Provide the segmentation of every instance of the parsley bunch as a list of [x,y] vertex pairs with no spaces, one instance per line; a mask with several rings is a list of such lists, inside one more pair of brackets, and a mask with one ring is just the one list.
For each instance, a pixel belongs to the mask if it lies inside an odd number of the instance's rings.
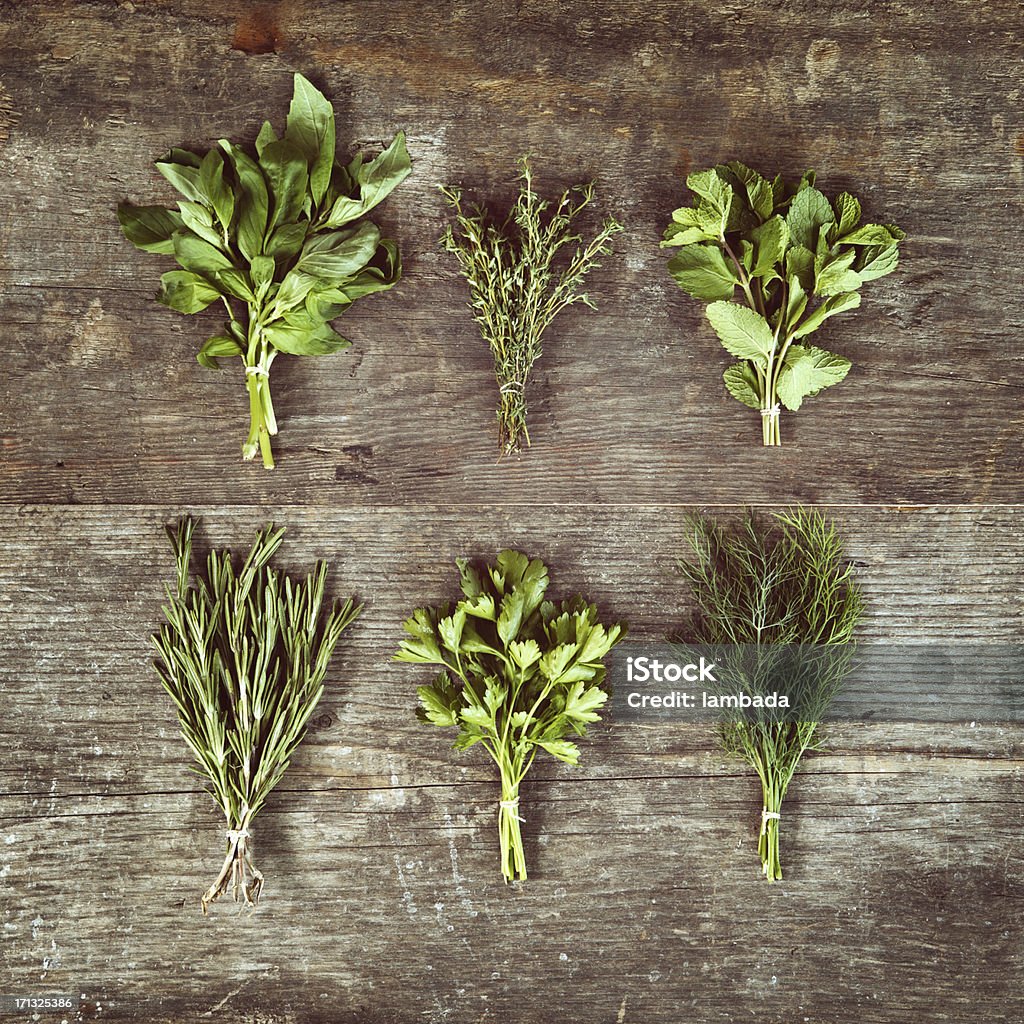
[[532,175],[527,157],[520,160],[520,192],[507,218],[498,224],[479,205],[468,212],[463,206],[461,189],[451,186],[439,187],[455,214],[455,229],[450,224],[440,239],[443,247],[456,257],[470,290],[470,306],[479,328],[492,353],[499,396],[497,415],[501,453],[514,454],[530,443],[527,421],[526,386],[533,366],[542,353],[542,336],[561,310],[578,302],[596,308],[582,287],[586,276],[611,249],[609,240],[624,227],[609,217],[588,244],[571,229],[575,219],[593,199],[592,183],[567,190],[554,202],[542,199],[532,188]]
[[410,174],[411,166],[403,132],[376,158],[365,164],[361,155],[344,164],[336,150],[335,119],[330,102],[298,73],[283,138],[278,138],[269,122],[265,122],[255,142],[256,159],[226,140],[204,155],[177,148],[155,166],[183,196],[176,209],[122,203],[117,211],[125,237],[143,251],[174,256],[181,268],[163,274],[157,300],[182,313],[195,314],[220,299],[229,317],[223,332],[206,340],[196,357],[203,366],[218,370],[220,358],[240,357],[249,396],[250,430],[243,447],[243,459],[253,459],[259,450],[266,469],[274,466],[270,438],[279,432],[270,389],[270,367],[278,354],[322,355],[339,351],[351,345],[329,325],[358,298],[393,287],[402,275],[398,249],[371,221],[361,219]]
[[203,911],[225,891],[250,907],[257,904],[264,879],[252,860],[251,824],[287,768],[321,695],[327,669],[342,632],[362,610],[350,600],[323,608],[327,565],[321,561],[304,579],[296,581],[268,565],[281,542],[284,529],[263,528],[239,569],[228,550],[209,553],[205,574],[189,585],[194,521],[185,518],[170,535],[177,566],[176,584],[167,588],[166,622],[152,639],[159,657],[155,668],[178,713],[182,735],[197,762],[196,773],[206,778],[209,792],[225,816],[228,846],[220,873],[201,899]]
[[403,624],[407,634],[394,658],[399,661],[443,666],[433,685],[418,688],[421,721],[460,730],[453,748],[462,751],[480,743],[498,766],[501,784],[498,820],[502,875],[508,881],[527,878],[519,815],[520,785],[541,750],[573,766],[578,763],[579,747],[566,736],[583,736],[607,699],[604,658],[625,633],[622,625],[602,626],[596,606],[577,596],[557,605],[544,598],[550,581],[546,565],[521,553],[507,549],[498,555],[496,565],[475,569],[465,560],[457,560],[464,597],[451,609],[420,608]]
[[834,527],[819,511],[798,509],[767,522],[750,517],[737,528],[728,529],[704,517],[691,520],[688,538],[693,557],[678,564],[698,607],[684,638],[701,645],[742,647],[741,660],[756,666],[753,690],[786,692],[793,704],[784,715],[741,712],[723,723],[720,736],[724,750],[750,763],[761,781],[763,796],[759,848],[764,876],[771,882],[782,878],[779,838],[783,798],[805,751],[820,749],[820,720],[851,667],[853,652],[851,640],[864,606]]
[[[706,314],[725,349],[739,360],[724,372],[725,385],[732,397],[761,413],[764,446],[780,446],[780,403],[795,412],[805,399],[844,379],[852,365],[847,359],[805,342],[829,317],[859,307],[863,283],[890,274],[898,265],[898,247],[905,234],[893,225],[861,224],[861,203],[849,193],[840,193],[832,203],[814,186],[815,172],[807,171],[794,188],[786,184],[780,174],[771,181],[735,160],[687,177],[687,185],[695,197],[693,205],[675,210],[661,245],[680,247],[667,269],[682,289],[695,298],[710,301]],[[738,286],[745,304],[732,301]]]

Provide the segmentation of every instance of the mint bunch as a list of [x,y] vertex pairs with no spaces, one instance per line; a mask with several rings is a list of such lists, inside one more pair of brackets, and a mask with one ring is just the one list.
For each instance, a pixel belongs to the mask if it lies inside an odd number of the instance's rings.
[[519,815],[520,784],[541,751],[565,762],[577,765],[580,751],[568,736],[583,737],[607,699],[604,658],[626,632],[621,625],[602,626],[596,606],[579,596],[557,604],[545,599],[550,577],[543,562],[511,549],[500,552],[495,565],[478,570],[462,559],[457,561],[464,598],[452,608],[420,608],[403,624],[408,637],[402,641],[395,660],[443,667],[432,685],[419,687],[421,721],[460,730],[454,748],[462,751],[480,743],[499,768],[501,787],[498,820],[502,875],[508,881],[527,878]]
[[[845,379],[851,364],[847,359],[805,341],[830,317],[860,306],[862,284],[895,271],[903,232],[893,225],[861,224],[861,203],[849,193],[840,193],[832,203],[815,186],[815,172],[807,171],[795,187],[787,185],[780,174],[771,181],[736,160],[687,177],[687,185],[695,197],[693,205],[675,210],[661,245],[680,248],[667,267],[679,286],[694,298],[710,301],[706,314],[726,350],[739,360],[724,372],[725,385],[734,398],[761,413],[764,445],[780,446],[780,404],[795,412],[807,398]],[[745,303],[732,301],[738,288]]]
[[223,332],[206,340],[196,357],[203,366],[218,370],[220,358],[240,357],[249,394],[250,428],[242,453],[247,461],[260,452],[266,469],[275,466],[269,438],[279,432],[270,391],[270,367],[278,354],[325,355],[351,345],[329,325],[358,298],[393,287],[402,275],[397,244],[382,237],[377,226],[363,217],[409,175],[412,166],[401,131],[378,157],[365,163],[361,155],[344,164],[336,150],[335,119],[330,102],[298,73],[284,135],[280,139],[266,121],[255,142],[256,159],[225,139],[204,155],[177,148],[155,166],[183,196],[176,209],[121,203],[117,212],[125,237],[143,251],[174,256],[181,268],[163,274],[157,300],[181,313],[194,314],[221,300],[229,317]]

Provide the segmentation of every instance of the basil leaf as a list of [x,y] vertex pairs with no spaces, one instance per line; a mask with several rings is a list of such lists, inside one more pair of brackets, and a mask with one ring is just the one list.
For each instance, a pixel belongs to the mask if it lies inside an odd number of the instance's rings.
[[208,339],[197,354],[197,361],[205,367],[212,369],[222,369],[217,361],[217,357],[243,356],[243,350],[240,344],[233,338],[227,335],[218,335]]
[[788,350],[783,368],[779,376],[777,388],[778,397],[788,409],[795,411],[799,409],[804,398],[813,396],[825,388],[844,380],[852,364],[844,358],[816,347],[805,347],[794,343]]
[[294,222],[302,209],[308,185],[308,173],[306,159],[296,146],[286,139],[267,144],[260,156],[260,165],[264,172],[273,201],[273,211],[268,224],[269,230],[273,230],[278,224]]
[[174,250],[172,235],[181,229],[182,221],[179,214],[162,206],[137,206],[125,201],[118,205],[117,214],[123,233],[130,242],[142,251],[164,254],[172,254]]
[[255,141],[255,146],[258,157],[262,157],[263,152],[266,146],[273,142],[277,141],[277,136],[269,120],[263,123]]
[[308,221],[303,220],[296,223],[279,225],[270,236],[265,245],[265,253],[283,263],[290,261],[301,249],[306,239],[309,226]]
[[363,222],[358,227],[343,231],[335,231],[315,236],[306,242],[296,266],[300,271],[328,281],[337,281],[353,275],[364,268],[374,256],[380,239],[379,229],[371,222]]
[[202,204],[183,200],[178,203],[183,226],[199,237],[218,248],[222,247],[223,239],[213,225],[212,214],[211,210]]
[[351,342],[337,334],[333,329],[324,323],[309,329],[278,321],[264,328],[265,337],[279,351],[294,355],[322,355],[334,353],[350,346]]
[[183,195],[190,200],[198,202],[204,202],[206,197],[201,184],[199,168],[180,164],[169,160],[158,161],[155,165],[160,173]]
[[769,353],[775,345],[775,339],[771,328],[765,319],[749,307],[730,302],[718,301],[710,304],[706,311],[706,315],[726,350],[738,358],[751,360],[757,363],[766,362]]
[[224,162],[222,154],[216,149],[211,149],[203,159],[200,169],[200,182],[206,197],[213,209],[225,233],[230,227],[234,211],[234,191],[224,179]]
[[725,299],[733,295],[737,281],[734,269],[716,245],[692,244],[681,248],[667,264],[667,269],[680,288],[695,298],[708,300]]
[[232,267],[214,272],[213,277],[214,282],[220,289],[222,293],[232,296],[248,303],[255,303],[256,297],[250,285],[246,274],[236,268]]
[[174,254],[180,265],[186,270],[212,278],[218,271],[233,269],[233,265],[229,258],[213,245],[189,232],[181,231],[173,235]]
[[309,185],[314,205],[318,207],[329,185],[335,152],[335,122],[333,108],[323,95],[301,74],[296,73],[294,77],[294,91],[287,119],[285,138],[294,145],[307,161]]
[[266,182],[259,165],[243,152],[226,140],[220,140],[220,145],[226,154],[233,167],[241,194],[236,227],[238,246],[243,255],[250,261],[256,256],[262,254],[269,213],[269,198]]
[[399,131],[389,146],[370,163],[358,165],[354,174],[359,186],[359,195],[357,199],[343,196],[336,200],[327,223],[330,228],[339,227],[367,213],[387,197],[411,172],[411,160],[407,151],[404,131]]
[[158,301],[174,310],[187,314],[193,314],[201,311],[219,298],[220,294],[216,288],[201,276],[186,270],[178,270],[165,273],[161,278],[161,287],[157,297]]

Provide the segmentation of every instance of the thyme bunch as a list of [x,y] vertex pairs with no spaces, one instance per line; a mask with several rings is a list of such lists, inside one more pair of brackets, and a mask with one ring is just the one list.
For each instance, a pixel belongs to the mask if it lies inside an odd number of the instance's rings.
[[764,521],[750,516],[737,528],[729,529],[707,518],[692,518],[687,538],[692,557],[678,563],[698,609],[686,632],[686,639],[702,644],[742,647],[745,655],[753,654],[756,667],[752,681],[748,674],[744,682],[762,690],[784,691],[792,703],[787,713],[739,712],[721,725],[720,739],[725,752],[745,760],[759,776],[764,794],[758,850],[767,881],[782,879],[779,843],[782,804],[804,752],[821,749],[820,721],[850,669],[853,653],[850,641],[863,610],[863,601],[833,524],[817,511],[799,508]]
[[321,562],[299,582],[267,565],[280,545],[284,531],[269,526],[260,531],[242,566],[236,569],[230,550],[210,552],[205,574],[189,584],[194,522],[186,517],[169,532],[177,569],[175,585],[167,587],[166,622],[152,639],[159,657],[154,666],[178,713],[182,735],[226,822],[227,849],[220,873],[201,898],[203,913],[225,891],[248,906],[256,906],[265,880],[252,858],[252,822],[285,772],[323,692],[327,668],[342,632],[362,610],[350,599],[323,612],[327,565]]
[[561,310],[578,302],[597,309],[583,288],[586,276],[611,250],[610,239],[624,227],[609,217],[589,243],[572,230],[575,219],[593,201],[594,184],[578,185],[564,191],[556,201],[544,200],[535,192],[528,157],[519,160],[521,189],[507,218],[498,224],[481,206],[464,207],[460,187],[438,186],[454,213],[454,225],[448,225],[441,238],[442,247],[455,256],[470,289],[470,306],[483,338],[491,349],[499,392],[497,412],[500,452],[512,455],[531,443],[527,423],[526,387],[533,367],[541,354],[543,334]]

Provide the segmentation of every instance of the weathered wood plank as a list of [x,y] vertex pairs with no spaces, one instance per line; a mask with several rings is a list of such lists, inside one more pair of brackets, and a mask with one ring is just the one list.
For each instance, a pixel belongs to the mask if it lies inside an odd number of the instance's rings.
[[[557,589],[583,588],[611,615],[629,617],[635,636],[664,637],[688,607],[671,567],[682,527],[680,509],[368,509],[236,508],[204,513],[200,542],[242,548],[266,517],[289,523],[282,561],[299,566],[321,553],[333,559],[333,591],[359,594],[369,605],[336,658],[322,709],[287,779],[258,824],[258,854],[270,887],[256,918],[235,918],[225,906],[204,922],[195,900],[218,866],[218,825],[212,805],[188,774],[172,712],[146,662],[171,557],[160,531],[176,508],[7,508],[0,553],[0,688],[4,695],[0,805],[4,977],[33,991],[80,987],[108,1019],[362,1022],[550,1020],[556,1002],[564,1019],[716,1022],[741,1019],[887,1022],[1017,1021],[1020,1011],[1024,751],[1020,730],[993,726],[835,726],[829,754],[809,757],[786,806],[785,882],[770,888],[759,880],[756,852],[757,784],[719,754],[707,729],[603,725],[588,740],[580,769],[539,764],[523,801],[531,881],[510,890],[501,885],[494,842],[495,781],[484,759],[450,752],[445,734],[415,723],[411,710],[418,671],[386,661],[409,609],[453,593],[452,556],[516,543],[547,558]],[[870,600],[865,637],[1018,639],[1024,614],[1018,572],[1024,550],[1017,509],[835,509]]]
[[[1002,502],[1022,500],[1021,346],[1024,275],[1020,245],[1024,136],[1018,131],[1024,19],[1017,3],[895,4],[698,4],[537,4],[447,5],[439,17],[423,17],[420,4],[24,4],[6,8],[0,28],[0,172],[6,207],[0,266],[0,320],[7,342],[0,396],[0,487],[7,499],[42,502],[275,501],[326,504],[537,500],[660,503],[681,501]],[[131,250],[119,237],[113,210],[119,198],[172,198],[150,162],[173,144],[252,138],[263,116],[283,117],[294,67],[310,73],[336,102],[343,137],[372,145],[407,127],[416,173],[381,209],[382,222],[402,243],[408,274],[398,290],[365,303],[344,320],[356,346],[341,357],[278,362],[274,379],[282,425],[279,470],[270,476],[237,460],[247,410],[237,374],[203,371],[192,356],[217,317],[180,318],[150,299],[163,261]],[[911,233],[901,271],[870,288],[857,316],[828,324],[828,344],[855,361],[849,380],[785,419],[782,452],[760,450],[756,417],[723,394],[723,356],[695,304],[669,281],[656,243],[687,171],[732,156],[792,174],[816,165],[826,189],[855,189],[872,217],[895,220]],[[445,216],[434,183],[460,179],[484,197],[508,195],[515,158],[527,148],[549,187],[595,177],[602,205],[629,223],[618,254],[592,277],[600,312],[570,310],[553,329],[532,390],[534,448],[520,461],[496,465],[490,361],[465,308],[465,292],[436,243]]]

